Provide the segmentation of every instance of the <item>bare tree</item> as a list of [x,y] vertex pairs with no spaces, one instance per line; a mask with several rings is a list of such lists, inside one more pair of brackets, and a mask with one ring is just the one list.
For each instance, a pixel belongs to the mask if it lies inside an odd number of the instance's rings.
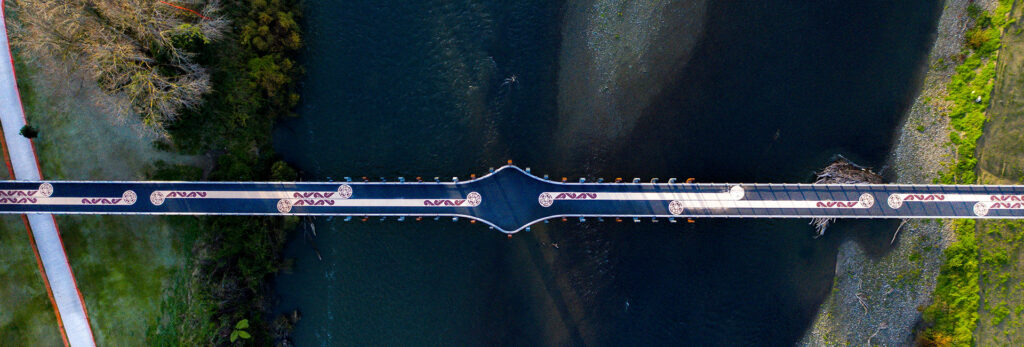
[[125,117],[128,110],[141,116],[146,124],[161,132],[164,123],[175,119],[184,109],[196,107],[201,104],[203,95],[211,90],[208,71],[194,61],[196,48],[223,37],[228,22],[218,15],[219,1],[177,0],[163,1],[141,0],[16,0],[13,7],[17,14],[18,23],[12,31],[16,45],[26,50],[30,56],[51,56],[66,62],[66,66],[84,69],[107,94],[121,97],[111,98],[127,105],[110,105],[110,110],[121,110],[115,116]]

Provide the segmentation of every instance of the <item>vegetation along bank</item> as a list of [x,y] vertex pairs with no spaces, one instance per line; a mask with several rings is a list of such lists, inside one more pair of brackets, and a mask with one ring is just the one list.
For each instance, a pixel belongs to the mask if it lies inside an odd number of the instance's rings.
[[[154,139],[153,146],[168,155],[141,168],[130,168],[156,180],[296,180],[298,174],[274,154],[271,145],[271,129],[278,118],[291,116],[298,99],[295,82],[302,70],[294,60],[302,42],[299,24],[301,11],[297,0],[152,1],[140,0],[88,1],[17,0],[7,2],[16,14],[13,32],[20,57],[54,59],[62,69],[86,75],[103,97],[92,100],[111,116]],[[132,344],[165,345],[227,345],[238,340],[264,346],[281,342],[294,318],[268,319],[270,288],[268,281],[281,267],[280,254],[287,234],[299,221],[292,218],[215,217],[159,217],[173,229],[165,234],[187,251],[182,266],[171,272],[161,304],[145,316],[156,316],[143,331],[136,334]],[[50,128],[38,126],[41,139],[60,124],[49,124]],[[116,330],[115,326],[96,324],[93,328]],[[95,243],[81,252],[97,252]],[[184,155],[197,160],[170,160]]]

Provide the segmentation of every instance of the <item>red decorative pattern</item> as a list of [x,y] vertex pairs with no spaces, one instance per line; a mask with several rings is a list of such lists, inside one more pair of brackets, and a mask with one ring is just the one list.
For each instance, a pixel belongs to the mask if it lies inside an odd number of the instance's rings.
[[207,192],[203,191],[171,191],[167,193],[166,198],[204,198],[207,196]]
[[37,198],[0,198],[0,204],[33,204],[37,202]]
[[669,210],[673,215],[677,215],[681,214],[684,210],[684,207],[682,202],[678,201],[671,201],[669,204]]
[[469,203],[470,206],[478,206],[480,205],[482,201],[482,197],[479,193],[475,192],[472,192],[467,195],[467,199]]
[[53,186],[49,183],[45,183],[45,182],[40,185],[40,186],[38,190],[40,195],[44,197],[48,197],[52,195],[53,191]]
[[540,205],[544,207],[549,207],[553,204],[554,198],[548,193],[543,193],[539,195],[538,200]]
[[870,208],[874,205],[875,201],[875,200],[872,194],[865,193],[860,196],[859,201],[859,202],[863,208]]
[[300,199],[290,203],[293,206],[334,206],[336,200],[328,199]]
[[977,202],[973,207],[973,209],[974,213],[978,216],[985,216],[988,214],[989,210],[989,206],[984,202]]
[[331,192],[294,192],[293,195],[294,198],[313,198],[326,199],[331,198],[337,193]]
[[292,206],[290,202],[286,199],[280,199],[277,204],[277,208],[280,213],[285,214],[289,212],[290,212]]
[[852,208],[856,207],[861,201],[819,201],[815,203],[817,208]]
[[584,200],[588,199],[592,200],[597,199],[597,193],[575,193],[570,192],[566,193],[560,193],[553,198],[556,200]]
[[150,201],[153,205],[158,206],[162,205],[162,204],[165,200],[165,195],[159,191],[155,191],[151,194],[150,199]]
[[990,197],[990,201],[1024,201],[1024,196],[1018,195],[991,195]]
[[338,191],[339,196],[343,199],[347,199],[349,198],[353,195],[353,191],[352,187],[346,184],[342,184],[344,185],[339,186]]
[[[423,206],[438,206],[457,207],[467,203],[467,199],[428,199],[423,201]],[[468,203],[467,206],[471,206]]]
[[892,194],[888,197],[887,202],[888,206],[893,209],[898,209],[902,206],[903,202],[903,199],[897,194]]
[[0,190],[0,197],[10,197],[14,196],[23,197],[28,197],[35,196],[39,191],[21,190],[10,190],[4,191]]
[[129,205],[133,205],[137,200],[137,196],[135,192],[131,190],[128,190],[123,193],[122,198],[125,203]]
[[905,201],[944,201],[946,196],[943,194],[908,194],[902,199]]

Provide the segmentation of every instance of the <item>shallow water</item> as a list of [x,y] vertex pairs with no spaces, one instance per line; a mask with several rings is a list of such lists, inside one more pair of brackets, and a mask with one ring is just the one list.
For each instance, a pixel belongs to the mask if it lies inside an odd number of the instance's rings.
[[[352,176],[424,178],[478,175],[509,160],[555,177],[695,177],[704,182],[750,181],[805,182],[836,153],[876,168],[883,164],[896,126],[913,95],[941,6],[930,2],[767,2],[754,6],[724,2],[708,4],[703,32],[686,63],[673,71],[641,113],[621,116],[635,121],[631,128],[594,146],[581,134],[559,132],[559,97],[587,97],[590,91],[560,88],[558,74],[574,61],[560,59],[560,50],[572,36],[562,34],[566,5],[544,1],[487,1],[451,2],[307,1],[301,118],[279,124],[274,137],[278,151],[312,180]],[[342,223],[339,219],[318,219],[315,245],[325,260],[319,261],[300,231],[285,252],[296,261],[292,271],[277,278],[278,311],[300,309],[304,315],[293,336],[299,345],[466,344],[793,344],[806,329],[831,286],[838,240],[853,236],[882,252],[894,225],[882,222],[842,222],[823,238],[813,239],[805,220],[701,220],[694,224],[642,223],[552,223],[510,239],[481,225],[450,221]],[[552,150],[564,140],[566,151]],[[517,83],[502,83],[515,74]]]

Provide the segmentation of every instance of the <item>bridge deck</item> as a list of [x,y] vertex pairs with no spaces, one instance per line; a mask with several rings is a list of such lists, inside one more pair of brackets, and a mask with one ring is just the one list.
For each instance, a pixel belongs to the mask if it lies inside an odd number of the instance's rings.
[[516,232],[536,222],[555,217],[715,217],[782,218],[828,217],[843,218],[1024,218],[1024,186],[876,185],[624,183],[563,183],[540,179],[513,166],[506,166],[487,176],[464,182],[350,182],[328,183],[218,182],[136,182],[0,181],[0,213],[113,214],[338,215],[365,216],[459,216],[477,219],[507,233]]

